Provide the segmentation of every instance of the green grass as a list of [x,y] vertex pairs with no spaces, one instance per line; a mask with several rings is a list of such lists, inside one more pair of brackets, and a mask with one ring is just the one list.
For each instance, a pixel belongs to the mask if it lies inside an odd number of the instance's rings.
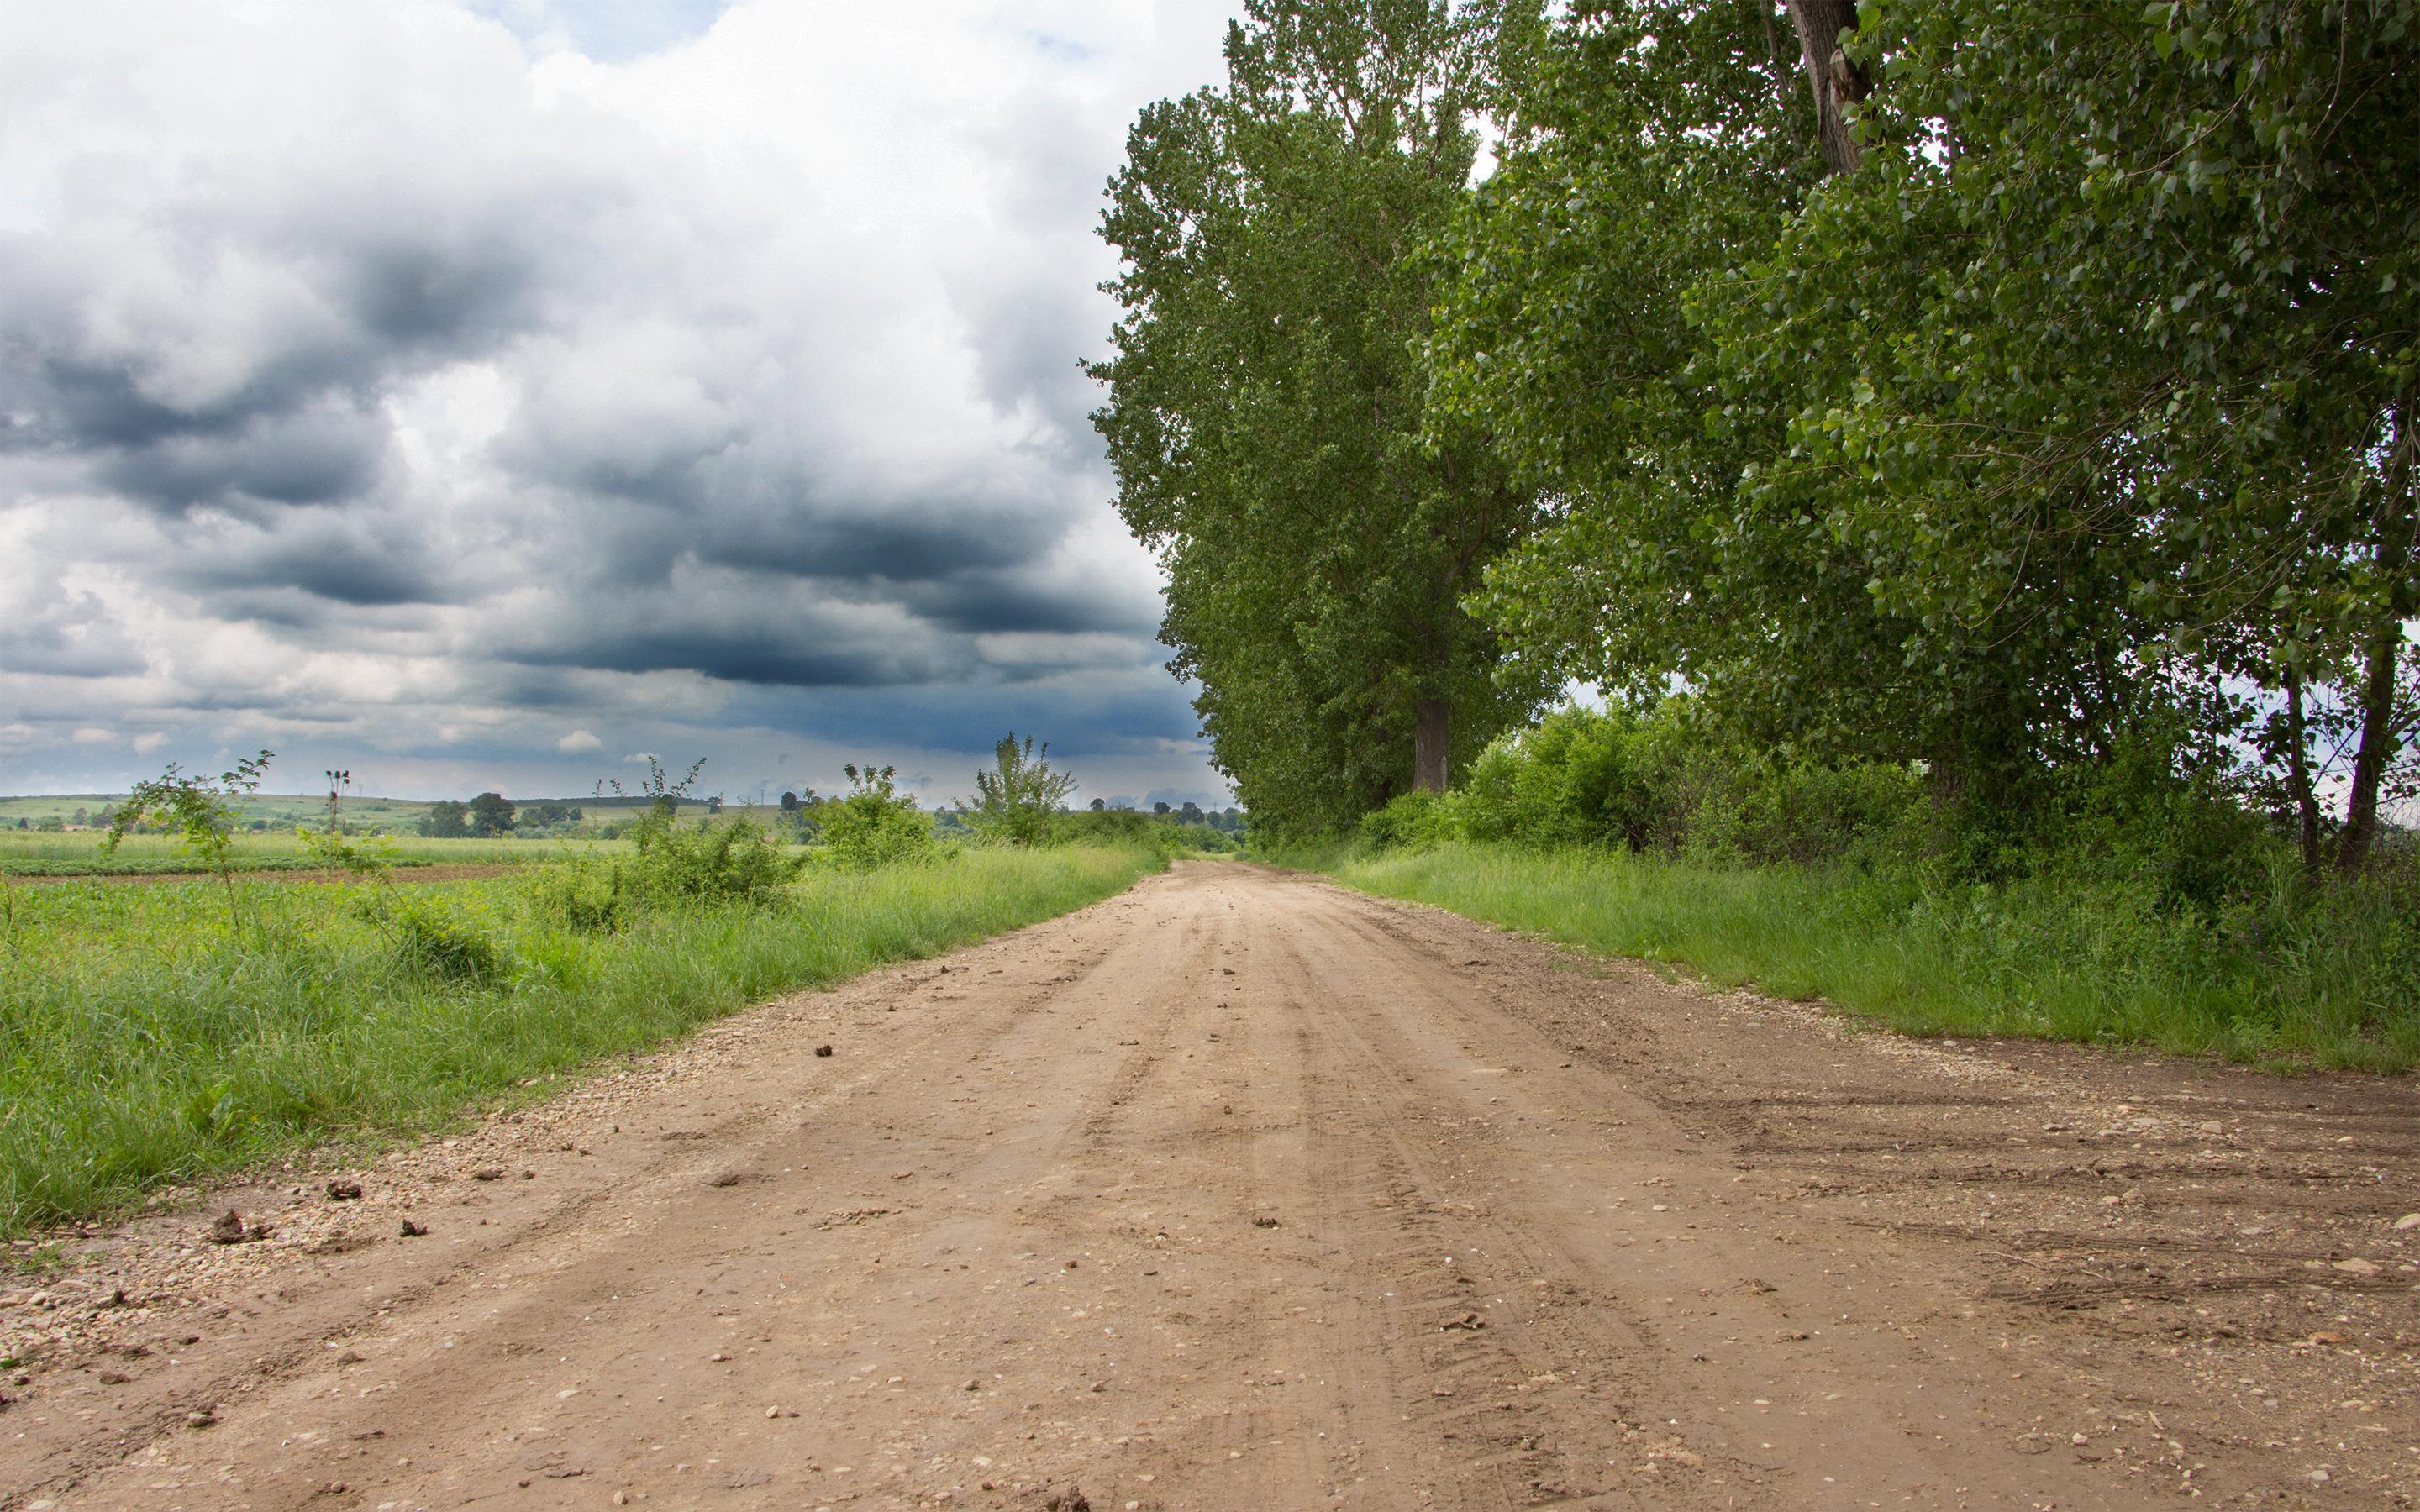
[[2174,1053],[2215,1055],[2273,1069],[2319,1067],[2403,1072],[2420,1062],[2420,929],[2393,887],[2351,889],[2218,920],[2159,913],[2123,886],[2045,878],[2006,887],[1930,886],[1919,877],[1834,869],[1722,866],[1588,850],[1540,852],[1477,844],[1363,856],[1338,848],[1272,857],[1324,872],[1364,892],[1420,902],[1602,953],[1671,964],[1720,986],[1751,984],[1782,998],[1816,999],[1913,1035],[1994,1035],[2150,1046]]
[[547,902],[551,868],[461,883],[241,887],[236,923],[215,881],[136,887],[75,882],[7,889],[0,919],[0,1238],[125,1207],[160,1186],[194,1180],[327,1139],[403,1135],[438,1125],[531,1079],[572,1071],[598,1057],[640,1050],[786,990],[830,984],[888,961],[923,957],[1071,910],[1117,892],[1164,862],[1141,848],[1071,847],[1040,851],[974,849],[942,863],[858,875],[811,872],[769,909],[659,907],[620,935],[579,932]]
[[[98,876],[137,874],[200,874],[210,869],[168,835],[129,835],[113,854],[103,848],[104,836],[97,832],[51,833],[0,829],[0,875],[42,876]],[[526,864],[560,858],[566,854],[628,850],[627,842],[591,840],[437,840],[407,835],[391,839],[398,866]],[[237,870],[265,872],[318,870],[291,831],[239,835],[231,848],[231,863]]]

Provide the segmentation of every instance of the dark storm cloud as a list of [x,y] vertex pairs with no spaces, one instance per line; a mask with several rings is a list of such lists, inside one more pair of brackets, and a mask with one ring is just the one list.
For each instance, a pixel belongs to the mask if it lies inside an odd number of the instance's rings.
[[120,495],[176,514],[207,504],[241,508],[246,501],[289,505],[333,502],[363,494],[376,482],[390,435],[380,419],[349,404],[329,404],[302,411],[256,415],[241,426],[166,434],[147,443],[97,454],[94,478]]
[[[442,564],[400,522],[365,520],[340,510],[323,508],[274,517],[264,526],[232,525],[207,534],[189,532],[177,561],[163,572],[165,580],[204,594],[231,590],[236,594],[216,601],[223,612],[242,599],[266,609],[276,590],[290,590],[332,605],[368,608],[440,603],[461,595],[447,583]],[[298,606],[262,614],[285,624],[308,611]]]
[[86,678],[129,676],[142,671],[147,664],[140,651],[106,615],[102,604],[90,594],[57,595],[49,603],[0,626],[0,669],[47,676]]
[[1137,655],[1156,655],[1147,640],[1157,625],[1156,606],[1138,595],[1112,592],[1113,585],[1078,579],[1047,581],[1025,574],[999,573],[967,576],[902,589],[900,600],[940,627],[969,633],[1028,632],[1067,634],[1104,632],[1138,637]]

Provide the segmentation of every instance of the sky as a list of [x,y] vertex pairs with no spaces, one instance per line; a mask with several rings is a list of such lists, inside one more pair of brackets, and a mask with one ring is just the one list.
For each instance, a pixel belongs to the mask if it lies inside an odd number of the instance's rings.
[[1115,311],[1096,286],[1115,267],[1095,233],[1103,189],[1140,106],[1216,80],[1228,0],[746,0],[0,1],[0,794],[117,792],[172,761],[209,771],[266,747],[272,791],[307,792],[340,766],[362,791],[393,796],[561,796],[705,756],[705,789],[734,797],[840,785],[844,761],[893,764],[929,803],[961,794],[1003,732],[1039,734],[1090,798],[1231,803],[1156,636],[1158,572],[1116,517],[1079,361],[1101,352]]

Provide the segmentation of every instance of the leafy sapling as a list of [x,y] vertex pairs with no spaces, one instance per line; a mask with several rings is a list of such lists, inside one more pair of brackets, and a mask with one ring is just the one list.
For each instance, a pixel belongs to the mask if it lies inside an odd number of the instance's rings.
[[162,777],[137,783],[114,816],[103,848],[113,854],[129,832],[147,821],[156,821],[175,832],[181,847],[209,865],[225,889],[231,923],[240,927],[241,918],[229,853],[239,815],[233,800],[256,790],[273,753],[264,748],[214,778],[181,773],[178,763],[169,763]]

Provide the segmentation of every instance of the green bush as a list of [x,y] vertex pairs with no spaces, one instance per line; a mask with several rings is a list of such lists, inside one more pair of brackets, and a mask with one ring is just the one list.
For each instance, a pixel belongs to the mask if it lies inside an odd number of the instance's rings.
[[857,872],[935,859],[943,852],[934,833],[932,817],[919,809],[913,798],[896,794],[894,783],[895,769],[851,766],[845,767],[853,790],[822,804],[817,811],[819,850],[825,863],[839,870]]
[[383,928],[392,940],[398,964],[407,973],[438,980],[485,984],[498,981],[509,975],[508,954],[496,938],[459,904],[427,894],[401,893],[372,899],[363,912]]
[[1421,848],[1462,836],[1463,814],[1468,806],[1460,795],[1441,795],[1422,789],[1398,795],[1386,806],[1364,815],[1357,827],[1356,838],[1362,846],[1374,851]]

